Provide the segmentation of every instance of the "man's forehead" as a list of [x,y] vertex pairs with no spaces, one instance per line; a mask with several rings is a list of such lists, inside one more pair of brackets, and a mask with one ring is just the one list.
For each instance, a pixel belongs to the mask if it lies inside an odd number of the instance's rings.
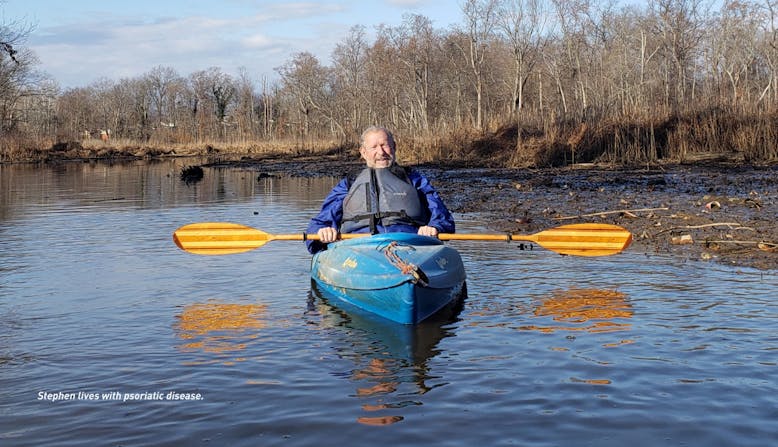
[[376,137],[386,139],[388,139],[388,135],[383,131],[379,129],[369,132],[365,135],[365,139],[372,137]]

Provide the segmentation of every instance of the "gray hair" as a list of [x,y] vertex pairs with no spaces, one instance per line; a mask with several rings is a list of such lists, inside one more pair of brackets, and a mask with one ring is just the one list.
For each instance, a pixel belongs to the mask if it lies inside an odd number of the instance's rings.
[[360,137],[359,142],[360,148],[364,146],[365,140],[367,135],[376,132],[383,132],[386,136],[391,148],[396,150],[396,144],[393,135],[387,128],[382,126],[372,125],[365,129],[362,133]]

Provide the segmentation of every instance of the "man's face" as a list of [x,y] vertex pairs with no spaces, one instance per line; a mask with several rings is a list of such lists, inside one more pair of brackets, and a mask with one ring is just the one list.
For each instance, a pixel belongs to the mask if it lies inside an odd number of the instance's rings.
[[395,150],[391,146],[387,135],[382,131],[369,132],[365,137],[363,146],[360,149],[360,154],[370,168],[386,168],[391,166],[395,158]]

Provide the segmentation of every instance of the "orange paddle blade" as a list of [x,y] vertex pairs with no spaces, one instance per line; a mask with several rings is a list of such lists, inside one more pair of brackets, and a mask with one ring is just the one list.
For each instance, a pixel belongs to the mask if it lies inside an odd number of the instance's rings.
[[210,222],[208,223],[197,223],[186,225],[176,230],[173,235],[173,240],[179,248],[191,253],[205,255],[220,255],[241,253],[258,248],[272,240],[273,236],[260,230],[238,224],[223,222]]
[[615,225],[598,223],[582,223],[566,225],[542,231],[522,239],[521,235],[512,235],[512,240],[525,240],[532,241],[545,248],[561,254],[580,256],[604,256],[616,254],[624,250],[632,243],[632,233],[621,227]]
[[439,239],[444,240],[471,240],[494,241],[526,241],[533,242],[546,249],[562,254],[580,256],[605,256],[619,253],[629,246],[632,240],[632,234],[627,230],[616,225],[597,223],[581,223],[560,226],[529,235],[513,234],[440,234]]

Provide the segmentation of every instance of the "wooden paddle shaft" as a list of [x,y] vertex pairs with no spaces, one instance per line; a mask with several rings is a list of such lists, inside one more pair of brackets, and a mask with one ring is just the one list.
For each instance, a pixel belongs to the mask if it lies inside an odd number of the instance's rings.
[[[316,240],[320,240],[320,237],[316,234],[276,234],[272,235],[268,234],[268,240],[290,240],[297,241]],[[352,239],[356,238],[367,237],[371,235],[368,233],[348,233],[344,234],[339,234],[339,239]]]
[[462,234],[442,233],[437,235],[440,240],[467,240],[490,241],[503,241],[508,242],[512,240],[512,234]]
[[[468,234],[438,233],[437,238],[444,241],[462,240],[469,241],[501,241],[508,242],[512,240],[534,240],[532,235],[525,236],[523,235],[499,234]],[[272,236],[272,240],[320,240],[318,234],[278,234]],[[351,239],[370,236],[370,233],[342,233],[338,235],[339,239]]]
[[[490,241],[500,241],[523,240],[527,240],[522,237],[518,239],[513,239],[511,234],[462,234],[440,233],[436,236],[441,240],[447,241],[450,240],[467,240]],[[266,239],[273,240],[292,240],[296,241],[315,240],[321,240],[317,234],[275,234],[273,235],[268,235]],[[338,235],[338,239],[351,239],[371,236],[367,233],[342,233]]]

